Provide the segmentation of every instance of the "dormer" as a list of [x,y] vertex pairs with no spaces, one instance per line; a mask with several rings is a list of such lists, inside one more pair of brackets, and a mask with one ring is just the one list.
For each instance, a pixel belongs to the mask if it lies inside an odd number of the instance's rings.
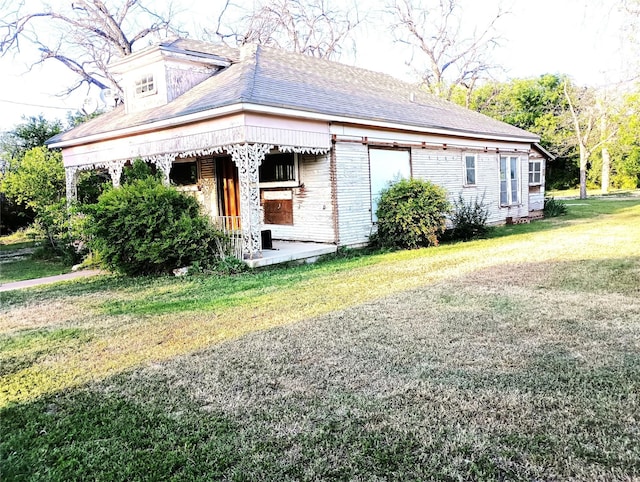
[[186,48],[185,44],[189,46],[196,43],[188,41],[176,41],[169,43],[164,43],[147,48],[126,57],[110,65],[110,71],[120,78],[119,82],[124,91],[124,100],[126,113],[133,113],[160,106],[165,105],[203,81],[218,71],[230,65],[230,60],[209,52],[203,52]]

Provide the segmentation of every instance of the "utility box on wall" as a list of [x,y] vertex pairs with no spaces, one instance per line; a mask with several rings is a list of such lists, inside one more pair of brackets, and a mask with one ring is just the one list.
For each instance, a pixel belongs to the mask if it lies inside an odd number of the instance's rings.
[[293,205],[292,192],[289,190],[281,190],[277,191],[262,191],[262,198],[264,217],[264,223],[267,224],[293,225]]

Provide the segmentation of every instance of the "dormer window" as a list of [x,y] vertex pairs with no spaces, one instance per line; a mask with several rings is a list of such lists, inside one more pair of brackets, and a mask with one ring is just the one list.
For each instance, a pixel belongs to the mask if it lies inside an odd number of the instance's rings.
[[154,80],[153,74],[148,74],[141,78],[136,81],[135,86],[135,92],[137,97],[142,97],[154,94],[156,93],[156,86]]

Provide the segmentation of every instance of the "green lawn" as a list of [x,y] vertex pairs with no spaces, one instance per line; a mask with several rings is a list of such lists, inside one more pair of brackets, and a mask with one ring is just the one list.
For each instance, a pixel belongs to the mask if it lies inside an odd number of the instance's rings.
[[[54,259],[40,259],[32,257],[31,254],[41,244],[42,240],[36,238],[34,230],[23,230],[9,235],[0,237],[0,284],[61,274],[69,272],[72,267],[61,261]],[[21,256],[11,256],[15,254],[21,254]]]
[[70,272],[71,268],[68,264],[58,260],[34,259],[28,258],[9,262],[0,263],[0,284],[11,282],[38,278],[62,274]]
[[108,277],[0,294],[0,479],[7,480],[633,480],[640,475],[640,199],[599,199],[570,203],[568,216],[494,230],[490,239],[421,250],[344,258],[307,266],[272,269],[228,278],[206,277],[129,279]]
[[[586,190],[589,197],[625,197],[640,196],[640,189],[610,189],[607,194],[603,194],[600,188],[590,188]],[[580,193],[579,187],[574,189],[560,190],[547,190],[545,195],[557,198],[562,198],[579,197]]]

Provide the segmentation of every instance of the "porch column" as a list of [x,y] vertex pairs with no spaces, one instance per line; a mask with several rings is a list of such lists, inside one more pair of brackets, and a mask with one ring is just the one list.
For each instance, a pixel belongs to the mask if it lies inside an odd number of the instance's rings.
[[261,233],[259,181],[259,167],[266,155],[274,146],[263,144],[245,144],[230,145],[227,150],[237,168],[240,187],[240,205],[241,225],[243,240],[243,253],[250,259],[261,257]]
[[77,175],[79,170],[77,166],[70,167],[66,167],[65,170],[66,192],[66,197],[68,205],[77,200]]
[[123,169],[127,161],[115,161],[111,162],[108,166],[108,171],[112,181],[114,187],[120,187],[120,181]]

